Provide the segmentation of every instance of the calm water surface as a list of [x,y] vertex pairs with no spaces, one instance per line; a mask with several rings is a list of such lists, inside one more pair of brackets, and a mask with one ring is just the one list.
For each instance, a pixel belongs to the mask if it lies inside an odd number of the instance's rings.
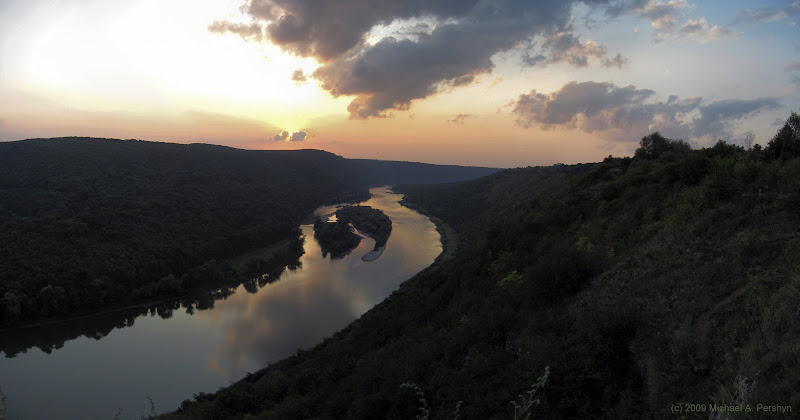
[[[0,385],[7,395],[9,419],[29,419],[112,418],[122,408],[121,418],[138,418],[151,410],[146,397],[152,397],[158,412],[176,409],[183,400],[199,392],[212,392],[302,348],[308,348],[341,329],[385,298],[403,282],[432,263],[442,249],[439,235],[428,218],[397,204],[401,196],[384,188],[371,189],[373,197],[362,204],[383,210],[393,221],[393,230],[383,254],[376,261],[364,262],[361,257],[373,249],[374,240],[366,239],[345,258],[337,260],[324,259],[310,224],[301,226],[306,238],[300,269],[285,271],[277,282],[264,285],[252,294],[240,285],[230,297],[214,302],[213,309],[197,310],[190,314],[176,302],[158,309],[138,308],[0,334]],[[315,210],[316,215],[335,211],[335,205]]]

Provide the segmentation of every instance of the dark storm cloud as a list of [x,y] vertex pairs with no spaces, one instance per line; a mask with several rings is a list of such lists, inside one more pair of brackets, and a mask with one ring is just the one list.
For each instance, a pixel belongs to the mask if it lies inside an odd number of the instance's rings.
[[[413,101],[453,87],[470,84],[479,76],[491,72],[494,67],[491,57],[497,53],[528,45],[539,45],[536,54],[523,54],[524,63],[534,65],[563,62],[582,68],[594,62],[607,67],[621,67],[627,60],[621,55],[606,57],[607,47],[593,41],[583,41],[574,33],[571,25],[573,4],[580,3],[614,16],[629,13],[641,15],[672,31],[678,11],[685,6],[685,0],[655,1],[625,0],[596,0],[548,2],[536,2],[528,0],[350,0],[328,1],[292,0],[248,0],[241,8],[256,23],[263,24],[269,41],[286,51],[300,56],[317,58],[322,64],[311,76],[319,81],[321,87],[335,96],[354,96],[348,107],[351,118],[385,117],[393,110],[407,110]],[[214,23],[215,29],[253,36],[254,30]]]
[[287,131],[282,131],[278,133],[277,133],[273,136],[273,140],[276,141],[283,141],[287,139],[290,135],[291,134]]
[[755,98],[744,100],[735,99],[716,101],[704,106],[699,107],[700,117],[693,121],[694,131],[700,135],[703,133],[715,134],[720,133],[728,133],[729,129],[728,125],[736,120],[753,116],[759,112],[767,110],[772,110],[780,108],[780,104],[776,98]]
[[325,61],[333,60],[346,53],[363,42],[365,35],[376,25],[390,23],[395,20],[424,16],[430,16],[438,18],[462,18],[476,6],[479,0],[442,0],[438,1],[424,0],[395,1],[353,0],[327,1],[287,0],[250,0],[247,5],[248,9],[269,10],[277,19],[260,17],[251,12],[251,16],[270,21],[267,30],[271,41],[285,50],[290,51],[302,56],[313,56]]
[[[534,2],[527,0],[411,0],[407,1],[371,0],[312,1],[300,0],[250,0],[241,8],[255,21],[263,22],[269,40],[284,50],[302,56],[313,57],[324,63],[312,75],[334,96],[355,96],[348,108],[352,118],[385,117],[392,110],[407,110],[413,100],[427,97],[442,90],[471,83],[480,75],[491,72],[494,66],[490,58],[496,53],[509,50],[537,38],[546,51],[543,56],[544,63],[562,61],[582,68],[593,60],[605,66],[621,66],[625,60],[621,55],[613,58],[605,57],[606,47],[591,41],[582,42],[571,31],[570,23],[573,1],[553,2]],[[366,42],[374,28],[413,20],[413,39],[405,39],[406,29],[378,40]],[[616,11],[630,11],[642,4],[638,1],[613,2]],[[610,3],[606,0],[582,1],[592,7],[607,7]]]
[[[746,100],[725,100],[703,105],[702,98],[697,97],[680,100],[677,96],[670,96],[666,102],[652,101],[655,92],[649,89],[639,89],[631,85],[620,87],[608,83],[590,82],[570,82],[558,90],[549,94],[538,93],[534,90],[519,97],[512,112],[516,116],[517,124],[526,128],[536,126],[547,129],[557,127],[576,128],[587,132],[621,130],[628,139],[634,140],[649,132],[660,131],[665,135],[680,138],[711,136],[731,138],[730,125],[737,120],[754,115],[759,112],[779,108],[779,103],[777,98],[758,98]],[[690,112],[694,118],[689,119]]]
[[561,6],[551,7],[544,11],[525,10],[531,5],[514,2],[500,2],[501,7],[490,10],[478,7],[470,16],[457,23],[446,23],[437,25],[430,34],[421,34],[417,40],[400,40],[390,37],[385,38],[354,56],[342,57],[321,67],[313,75],[321,82],[321,86],[335,96],[352,95],[357,97],[347,106],[352,118],[383,117],[390,109],[407,110],[413,100],[426,97],[449,87],[465,85],[473,82],[477,76],[490,72],[493,67],[491,58],[495,53],[513,48],[524,39],[547,29],[553,22],[565,24],[570,10]]
[[263,29],[261,25],[255,22],[248,24],[226,22],[224,21],[214,21],[208,28],[209,31],[213,33],[223,33],[230,32],[238,35],[247,40],[261,41],[263,37]]

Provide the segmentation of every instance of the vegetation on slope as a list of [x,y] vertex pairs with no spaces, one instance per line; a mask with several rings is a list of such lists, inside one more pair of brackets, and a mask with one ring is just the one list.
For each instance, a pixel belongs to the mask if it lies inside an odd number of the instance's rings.
[[314,207],[327,203],[358,201],[369,197],[365,187],[403,179],[404,168],[421,166],[431,181],[474,176],[487,168],[443,167],[405,162],[353,161],[323,151],[249,151],[201,144],[189,145],[82,138],[62,138],[0,143],[0,328],[183,294],[188,292],[239,281],[241,276],[262,273],[283,264],[254,261],[247,267],[231,268],[221,261],[251,249],[297,238],[300,219]]
[[[537,196],[470,244],[465,242],[455,258],[406,282],[399,291],[340,333],[311,350],[281,361],[215,394],[201,394],[168,418],[410,418],[420,413],[420,398],[431,418],[451,418],[456,410],[462,419],[512,418],[512,405],[550,366],[546,384],[536,392],[541,404],[532,406],[533,418],[608,417],[613,418],[655,418],[669,416],[672,404],[753,404],[753,412],[740,415],[744,418],[761,418],[754,404],[800,406],[800,363],[796,356],[800,339],[800,274],[800,119],[795,113],[764,150],[747,150],[723,142],[698,151],[655,134],[644,137],[635,158],[611,158]],[[447,185],[437,194],[407,192],[407,201],[452,224],[461,232],[473,231],[465,209],[447,204]],[[473,184],[476,197],[486,197],[486,186],[501,188],[501,176],[462,184],[465,191]],[[498,209],[489,204],[471,217],[485,218]]]
[[344,206],[336,211],[337,220],[341,220],[346,223],[350,223],[361,232],[373,238],[376,242],[374,246],[376,250],[380,247],[385,246],[392,230],[392,220],[380,210],[367,206]]
[[363,178],[371,180],[373,186],[404,184],[419,184],[446,183],[478,178],[498,172],[499,169],[483,167],[469,167],[450,165],[436,165],[413,162],[387,161],[364,159],[347,159]]
[[318,216],[314,223],[314,236],[320,245],[323,257],[326,257],[329,253],[332,259],[342,258],[360,244],[361,237],[354,232],[347,221],[338,219],[334,222],[324,221]]
[[25,141],[0,144],[0,298],[0,325],[11,325],[37,318],[58,316],[96,309],[108,305],[176,295],[200,286],[225,282],[227,267],[200,265],[230,257],[249,249],[295,237],[301,215],[320,203],[345,198],[343,194],[358,187],[346,175],[340,178],[302,160],[313,158],[335,163],[342,159],[330,154],[297,153],[280,156],[207,145],[186,145],[75,138]]
[[318,216],[314,223],[314,235],[320,246],[324,257],[330,254],[332,259],[342,258],[355,248],[361,242],[361,237],[352,230],[351,225],[363,233],[375,239],[374,249],[376,250],[385,245],[391,233],[392,227],[392,221],[381,210],[372,208],[368,206],[343,206],[335,212],[336,218],[335,222],[324,221]]

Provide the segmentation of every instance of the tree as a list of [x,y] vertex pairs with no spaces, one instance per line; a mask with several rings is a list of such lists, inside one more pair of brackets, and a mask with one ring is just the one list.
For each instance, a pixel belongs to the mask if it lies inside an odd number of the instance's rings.
[[800,156],[800,116],[793,111],[784,125],[769,142],[765,150],[772,157],[776,159],[786,160],[791,158]]
[[61,314],[65,308],[64,306],[65,296],[65,289],[60,286],[53,286],[49,284],[41,289],[39,295],[41,305],[50,315]]
[[657,159],[662,153],[669,152],[683,153],[691,150],[691,146],[683,140],[673,140],[663,137],[659,132],[655,132],[642,138],[640,142],[640,146],[635,152],[634,158],[650,160]]
[[12,324],[20,317],[21,313],[21,309],[20,300],[17,296],[13,291],[7,291],[2,300],[3,307],[5,308],[4,316],[7,323]]

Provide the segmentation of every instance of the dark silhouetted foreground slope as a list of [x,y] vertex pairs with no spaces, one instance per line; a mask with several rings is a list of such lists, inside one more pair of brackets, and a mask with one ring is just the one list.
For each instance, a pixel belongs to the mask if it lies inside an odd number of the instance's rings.
[[[520,170],[457,185],[405,188],[408,202],[433,214],[462,233],[476,232],[452,258],[406,282],[399,291],[344,330],[313,349],[283,360],[217,393],[198,395],[170,418],[299,418],[406,419],[429,412],[431,418],[452,418],[457,406],[460,419],[512,419],[512,403],[533,386],[549,366],[549,377],[532,408],[534,418],[672,418],[671,406],[681,403],[703,404],[707,418],[712,407],[751,403],[752,411],[742,418],[766,418],[756,404],[782,410],[800,408],[798,344],[800,335],[800,162],[800,119],[795,114],[764,150],[746,150],[723,142],[698,151],[655,134],[645,137],[635,158],[609,158],[593,167]],[[539,194],[520,194],[513,214],[504,213],[514,198],[498,199],[514,191],[504,179],[529,177],[525,191],[536,191],[537,180],[553,181],[560,170],[575,176]],[[493,223],[488,232],[473,221]]]

